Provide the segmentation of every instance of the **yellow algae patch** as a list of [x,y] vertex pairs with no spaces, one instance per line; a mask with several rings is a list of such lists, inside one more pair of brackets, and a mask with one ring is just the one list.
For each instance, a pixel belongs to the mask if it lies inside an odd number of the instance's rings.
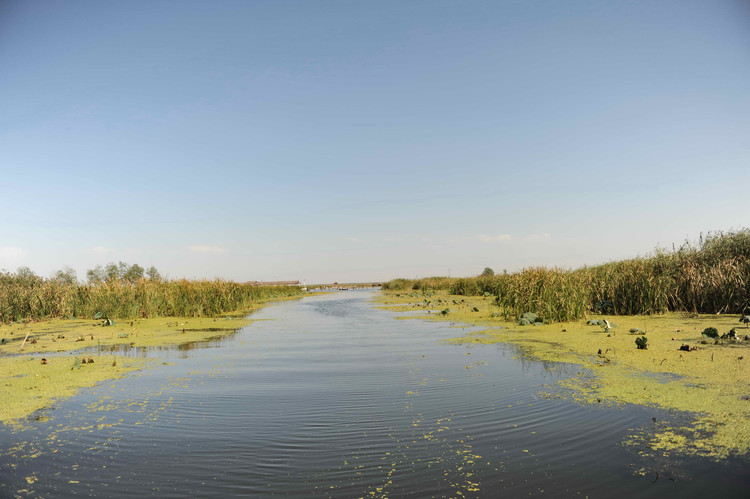
[[219,318],[154,318],[116,321],[110,326],[102,326],[103,320],[67,320],[59,319],[0,327],[0,352],[0,356],[5,354],[59,352],[78,350],[93,346],[150,346],[171,345],[203,340],[228,334],[250,323],[249,319],[224,316]]
[[[119,348],[187,345],[232,334],[252,322],[244,312],[213,318],[186,318],[174,317],[125,320],[115,320],[113,325],[103,325],[104,320],[59,319],[0,326],[0,385],[4,400],[0,407],[0,422],[11,423],[49,405],[55,399],[74,395],[80,388],[93,386],[105,380],[119,378],[142,367],[147,361],[110,354],[93,353],[91,348],[111,348],[115,353]],[[76,357],[75,350],[89,349]],[[87,361],[90,357],[94,362],[80,362],[84,355]],[[54,355],[61,352],[72,352],[71,355]]]
[[[719,458],[750,453],[750,340],[726,341],[702,343],[702,330],[714,326],[722,335],[734,327],[739,338],[750,335],[750,329],[743,327],[735,315],[723,316],[676,313],[654,316],[607,316],[607,320],[618,325],[607,332],[601,327],[579,322],[521,326],[494,316],[491,298],[455,296],[439,293],[424,297],[415,293],[382,293],[378,300],[387,308],[401,311],[422,309],[416,317],[486,326],[486,330],[469,334],[450,341],[462,344],[489,344],[501,342],[516,345],[524,355],[541,360],[577,364],[587,369],[579,376],[562,382],[563,392],[583,403],[632,403],[694,413],[692,422],[681,428],[660,428],[652,435],[631,439],[633,443],[645,443],[654,451],[675,452]],[[648,340],[646,350],[637,350],[634,339],[645,335]],[[439,312],[446,307],[451,309],[445,316]],[[631,334],[629,330],[638,328],[643,333]],[[680,350],[685,344],[689,350]]]
[[0,406],[0,420],[7,423],[27,416],[38,410],[49,406],[55,399],[74,395],[80,388],[93,386],[105,380],[122,377],[126,374],[141,367],[145,361],[116,356],[117,364],[113,366],[114,357],[110,355],[103,356],[91,355],[92,363],[81,364],[81,357],[65,356],[48,357],[46,364],[42,364],[41,358],[36,356],[0,356],[0,386],[3,396],[3,402]]

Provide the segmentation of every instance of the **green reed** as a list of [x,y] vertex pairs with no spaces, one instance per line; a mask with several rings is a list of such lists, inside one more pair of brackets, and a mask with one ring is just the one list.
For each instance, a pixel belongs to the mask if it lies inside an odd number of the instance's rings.
[[430,290],[447,290],[456,280],[455,278],[445,277],[426,277],[428,278],[412,279],[394,279],[383,284],[383,289],[394,290],[398,291],[415,290],[423,291]]
[[295,286],[255,286],[219,280],[211,281],[199,281],[177,280],[171,281],[140,279],[132,283],[126,281],[114,280],[91,284],[64,283],[58,280],[2,272],[0,276],[0,322],[7,323],[14,321],[53,318],[90,318],[99,312],[111,318],[130,318],[164,316],[210,316],[231,312],[247,310],[260,301],[301,295],[303,290]]
[[[658,250],[647,256],[572,270],[568,269],[537,267],[524,269],[519,272],[457,279],[441,278],[430,278],[433,289],[443,289],[453,294],[476,295],[487,293],[494,294],[501,316],[516,317],[525,312],[534,312],[549,320],[559,321],[579,319],[595,309],[597,304],[610,303],[614,314],[651,314],[669,311],[682,311],[700,313],[743,313],[750,304],[750,228],[736,231],[711,233],[694,244],[687,242],[671,251]],[[385,284],[386,289],[418,289],[418,281],[399,279]]]

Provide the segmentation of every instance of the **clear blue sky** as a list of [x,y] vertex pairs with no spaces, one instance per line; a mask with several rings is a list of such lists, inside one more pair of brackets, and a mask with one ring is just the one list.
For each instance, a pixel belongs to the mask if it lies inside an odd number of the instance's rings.
[[579,266],[635,256],[713,231],[750,226],[750,2],[735,0],[695,1],[347,1],[4,1],[0,1],[0,268],[28,267],[46,277],[67,264],[84,277],[86,269],[115,260],[155,267],[171,277],[247,280],[303,279],[309,282],[383,280],[400,276],[475,275],[485,267],[514,270],[531,265]]

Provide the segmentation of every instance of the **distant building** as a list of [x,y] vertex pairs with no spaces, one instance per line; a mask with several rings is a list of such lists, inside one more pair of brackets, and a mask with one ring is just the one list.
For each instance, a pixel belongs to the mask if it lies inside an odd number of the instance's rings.
[[265,281],[267,282],[259,281],[247,281],[245,284],[256,286],[302,286],[301,281]]

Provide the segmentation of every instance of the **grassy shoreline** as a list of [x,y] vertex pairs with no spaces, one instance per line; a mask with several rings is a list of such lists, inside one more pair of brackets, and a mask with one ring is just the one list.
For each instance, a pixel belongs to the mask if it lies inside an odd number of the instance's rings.
[[217,317],[161,317],[114,321],[114,325],[104,326],[104,320],[57,319],[0,325],[0,375],[3,391],[3,402],[0,406],[0,422],[18,426],[23,419],[53,404],[55,400],[75,395],[81,388],[94,386],[104,381],[120,378],[147,367],[151,361],[147,358],[134,358],[118,353],[124,348],[159,347],[172,347],[214,339],[232,334],[253,321],[247,314],[273,301],[298,298],[299,295],[257,301],[251,308]]
[[563,268],[531,267],[512,273],[495,274],[490,268],[487,275],[463,278],[434,277],[419,279],[395,279],[384,284],[384,289],[402,292],[436,290],[452,294],[468,296],[491,295],[498,305],[497,313],[509,320],[526,312],[535,312],[550,321],[569,321],[583,318],[593,310],[617,315],[659,314],[671,311],[682,311],[707,314],[750,313],[750,228],[732,232],[709,234],[695,245],[688,243],[673,251],[657,250],[651,255],[572,270]]
[[[386,291],[377,299],[383,307],[397,311],[416,313],[406,317],[487,326],[484,330],[456,338],[451,342],[466,345],[490,344],[500,342],[518,345],[530,358],[576,364],[585,369],[585,374],[561,383],[556,396],[567,396],[582,403],[639,404],[692,414],[691,423],[681,427],[660,426],[650,436],[633,435],[629,442],[661,454],[678,453],[719,459],[750,455],[750,342],[744,341],[701,344],[701,333],[707,326],[715,327],[722,333],[734,327],[741,335],[750,334],[750,330],[739,324],[736,315],[703,315],[683,313],[654,315],[606,316],[619,325],[608,332],[598,326],[587,325],[584,320],[522,326],[501,317],[493,297],[451,295],[446,292],[431,293],[427,299],[423,293]],[[642,334],[630,334],[629,329],[640,328],[648,339],[648,350],[637,350],[634,340]],[[683,343],[698,349],[689,351],[679,350]]]

